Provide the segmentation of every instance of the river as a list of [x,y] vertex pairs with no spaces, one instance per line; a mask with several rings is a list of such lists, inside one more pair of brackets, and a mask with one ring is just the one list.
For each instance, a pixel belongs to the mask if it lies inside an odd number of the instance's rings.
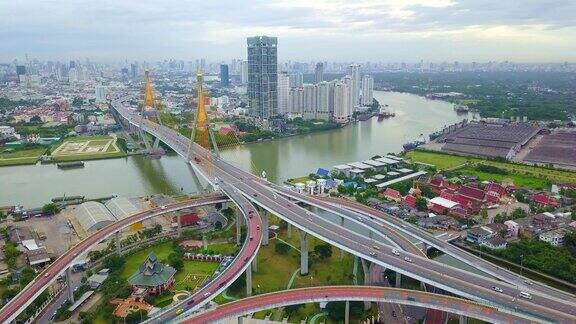
[[[269,179],[276,182],[314,172],[319,167],[329,168],[337,164],[367,159],[378,154],[401,151],[403,143],[415,139],[421,134],[426,135],[465,117],[455,114],[451,103],[435,100],[429,100],[412,94],[375,91],[374,96],[382,105],[388,104],[390,109],[396,113],[396,117],[380,121],[375,118],[335,130],[285,138],[241,146],[220,152],[224,158],[256,173],[266,172]],[[91,161],[87,161],[82,169],[61,170],[54,165],[38,165],[0,167],[0,206],[20,204],[28,208],[41,206],[54,197],[65,195],[81,195],[92,198],[118,195],[131,197],[162,193],[171,194],[196,192],[188,167],[179,156],[165,156],[158,160],[151,160],[141,156],[132,156],[127,158]]]

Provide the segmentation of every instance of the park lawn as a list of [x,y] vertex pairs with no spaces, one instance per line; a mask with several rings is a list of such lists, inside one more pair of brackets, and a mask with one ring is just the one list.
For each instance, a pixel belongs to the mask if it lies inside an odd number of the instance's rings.
[[299,262],[300,258],[298,252],[291,249],[286,255],[281,255],[275,252],[275,248],[276,240],[271,240],[268,246],[261,247],[257,256],[257,271],[252,274],[253,288],[253,295],[271,292],[285,290],[292,275],[299,267]]
[[64,138],[64,142],[76,142],[95,141],[99,140],[104,141],[108,141],[112,139],[113,139],[113,137],[108,135],[95,135],[93,136],[83,136],[69,137],[65,139]]
[[[184,265],[183,269],[177,272],[175,276],[175,290],[180,290],[193,291],[198,284],[202,283],[205,279],[213,274],[219,267],[219,263],[213,262],[191,261],[184,261]],[[186,278],[190,273],[191,277]],[[193,276],[197,276],[195,280]]]
[[25,164],[35,164],[46,151],[46,148],[34,148],[32,149],[19,150],[12,152],[4,152],[0,153],[0,166],[18,165]]
[[302,176],[304,177],[292,178],[287,180],[286,182],[290,184],[295,185],[297,183],[306,183],[306,182],[311,179],[307,176]]
[[[126,153],[114,141],[107,149],[105,152],[99,153],[74,153],[62,155],[63,154],[52,154],[52,161],[57,162],[78,161],[87,160],[104,159],[122,157],[126,156]],[[67,138],[61,143],[53,146],[51,150],[53,152],[57,151],[58,148],[65,143],[70,142],[84,142],[89,141],[88,146],[99,146],[104,145],[114,138],[114,137],[106,135],[98,135],[96,136],[84,136]]]
[[144,249],[131,254],[125,256],[125,264],[123,268],[122,277],[127,279],[136,272],[141,263],[145,260],[149,253],[153,251],[156,255],[160,261],[167,259],[168,255],[172,252],[172,241],[163,242]]
[[435,165],[439,170],[444,170],[454,168],[460,166],[464,164],[470,160],[476,160],[475,158],[460,156],[438,153],[431,152],[425,151],[414,150],[406,153],[406,157],[413,162],[420,162]]
[[229,243],[217,243],[215,244],[209,244],[208,246],[208,250],[213,252],[214,254],[233,255],[237,253],[239,251],[240,247],[236,246],[235,244]]
[[485,181],[489,180],[498,182],[502,182],[503,180],[508,178],[512,179],[514,184],[518,187],[525,187],[537,190],[541,190],[550,186],[550,181],[544,179],[522,174],[510,174],[504,175],[500,174],[496,174],[479,171],[471,167],[466,167],[459,170],[468,175],[477,176],[480,181]]
[[[461,166],[468,162],[468,165],[477,164],[482,164],[494,166],[506,170],[511,173],[505,177],[524,176],[524,178],[520,177],[517,181],[525,182],[529,184],[528,186],[539,186],[543,184],[534,180],[539,178],[542,181],[546,182],[546,180],[555,182],[566,183],[576,183],[576,172],[566,170],[552,169],[524,164],[502,162],[472,157],[460,156],[442,153],[416,150],[406,153],[406,157],[415,162],[421,162],[435,165],[439,169],[444,170]],[[497,175],[486,173],[483,175],[490,175],[492,179],[496,180]],[[520,184],[515,182],[516,186]]]

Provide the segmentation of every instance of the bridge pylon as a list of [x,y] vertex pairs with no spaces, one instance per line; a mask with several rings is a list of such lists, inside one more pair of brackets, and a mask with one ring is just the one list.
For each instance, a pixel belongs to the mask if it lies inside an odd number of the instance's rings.
[[[158,102],[154,93],[153,84],[150,75],[150,71],[146,68],[144,76],[145,81],[143,93],[143,102],[141,110],[141,115],[140,124],[145,123],[147,119],[153,119],[157,120],[159,124],[162,124],[160,116],[161,106]],[[142,125],[139,126],[139,134],[146,148],[147,153],[151,155],[158,156],[162,155],[165,151],[159,147],[159,140],[155,138],[153,144],[142,130]]]
[[[206,98],[203,82],[204,80],[202,70],[197,70],[196,76],[197,82],[197,107],[195,117],[191,128],[192,128],[190,140],[190,146],[188,149],[188,156],[189,160],[197,163],[202,160],[207,159],[211,160],[219,157],[219,151],[216,142],[215,134],[212,131],[205,104]],[[193,154],[192,147],[194,145],[198,145],[205,149],[205,153],[200,156]],[[214,176],[214,172],[209,167],[207,176],[212,177]]]

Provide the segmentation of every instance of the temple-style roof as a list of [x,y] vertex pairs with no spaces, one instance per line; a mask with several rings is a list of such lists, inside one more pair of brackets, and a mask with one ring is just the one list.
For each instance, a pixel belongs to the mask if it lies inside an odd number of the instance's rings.
[[161,264],[158,259],[154,252],[151,252],[143,263],[139,267],[138,272],[132,275],[128,280],[131,285],[138,286],[157,287],[165,284],[173,277],[176,272],[176,270],[170,266]]

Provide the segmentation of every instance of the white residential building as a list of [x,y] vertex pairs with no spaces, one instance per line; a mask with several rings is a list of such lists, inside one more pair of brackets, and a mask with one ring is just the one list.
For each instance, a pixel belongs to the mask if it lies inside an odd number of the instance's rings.
[[316,119],[326,120],[326,121],[331,119],[329,105],[330,100],[329,95],[330,97],[330,91],[328,82],[321,82],[316,85]]
[[290,74],[290,86],[291,88],[298,87],[303,87],[303,74],[301,73],[293,73],[295,74]]
[[304,102],[303,88],[291,88],[289,91],[289,99],[288,103],[289,107],[289,111],[290,117],[294,118],[295,117],[302,117],[303,112]]
[[289,100],[289,93],[290,89],[289,82],[289,76],[287,72],[280,72],[278,75],[278,114],[283,115],[290,113]]
[[338,123],[343,124],[349,122],[350,113],[349,115],[350,87],[348,83],[342,82],[337,82],[334,86],[334,120]]
[[15,136],[15,131],[14,127],[8,126],[0,126],[0,139],[6,139]]
[[360,104],[360,90],[361,82],[360,69],[360,65],[356,64],[351,64],[349,67],[349,73],[351,80],[352,84],[351,85],[351,99],[350,104],[352,108],[352,111],[354,111],[354,107]]
[[98,103],[106,103],[106,94],[107,88],[104,86],[100,85],[96,85],[95,88],[95,102]]
[[362,105],[365,106],[370,106],[373,102],[373,89],[374,81],[371,75],[364,75],[363,79],[362,80]]
[[248,62],[247,60],[243,60],[240,65],[241,83],[243,84],[247,84],[248,82]]
[[317,107],[316,98],[316,85],[307,84],[303,86],[304,101],[303,118],[307,120],[316,118],[316,105]]

